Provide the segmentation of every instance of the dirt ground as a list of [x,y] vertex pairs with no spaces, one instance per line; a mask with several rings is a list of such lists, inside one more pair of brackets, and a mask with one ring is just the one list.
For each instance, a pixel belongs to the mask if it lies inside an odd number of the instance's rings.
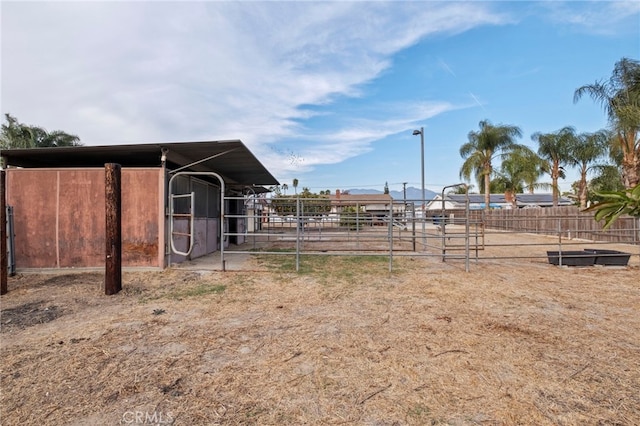
[[9,279],[9,293],[1,298],[0,421],[3,425],[49,424],[56,425],[171,424],[181,425],[250,424],[268,425],[305,424],[410,425],[438,424],[465,425],[557,424],[640,425],[640,271],[637,255],[629,267],[560,268],[543,261],[496,260],[474,264],[470,273],[465,272],[463,262],[441,263],[437,258],[397,257],[389,274],[387,258],[305,257],[301,273],[292,272],[290,263],[262,256],[250,258],[242,271],[189,271],[174,268],[161,272],[124,272],[122,293],[104,296],[102,273],[23,274]]

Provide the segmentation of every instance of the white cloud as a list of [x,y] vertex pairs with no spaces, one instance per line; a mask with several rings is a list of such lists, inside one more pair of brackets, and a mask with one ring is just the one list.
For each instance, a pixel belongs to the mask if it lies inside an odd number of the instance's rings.
[[[553,21],[584,31],[597,34],[612,35],[629,30],[638,32],[638,16],[640,12],[640,1],[615,1],[598,1],[562,2],[548,1],[540,3],[546,11],[545,15]],[[628,26],[623,23],[627,22]]]
[[[370,151],[372,143],[403,132],[407,132],[420,126],[419,122],[448,111],[470,107],[470,105],[457,106],[444,102],[408,102],[400,104],[384,104],[384,111],[385,120],[378,120],[371,118],[350,118],[349,124],[335,130],[318,135],[301,135],[302,139],[295,149],[281,150],[276,149],[264,153],[264,158],[279,171],[286,174],[305,172],[318,165],[335,164]],[[375,110],[383,107],[379,105],[371,108]],[[320,143],[309,142],[309,140],[320,140]]]
[[314,114],[303,106],[329,104],[338,96],[364,96],[362,86],[392,66],[392,55],[431,35],[459,33],[479,25],[509,23],[509,17],[491,11],[491,3],[377,2],[78,2],[26,3],[2,2],[2,112],[9,112],[24,122],[78,134],[86,145],[140,142],[229,139],[242,138],[275,173],[295,167],[308,167],[335,162],[366,151],[373,141],[410,127],[412,123],[453,107],[437,102],[405,108],[405,114],[389,114],[390,118],[360,125],[357,117],[342,117],[342,127],[321,137],[327,144],[303,151],[304,161],[278,160],[268,146],[284,138],[310,138],[301,122]]

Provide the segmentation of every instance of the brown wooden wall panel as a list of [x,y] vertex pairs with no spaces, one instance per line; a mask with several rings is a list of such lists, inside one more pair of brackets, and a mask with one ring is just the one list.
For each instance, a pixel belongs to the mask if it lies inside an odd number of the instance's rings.
[[56,245],[57,238],[56,233],[57,183],[57,171],[48,171],[9,169],[7,173],[7,204],[14,207],[15,260],[17,268],[51,268],[57,266]]

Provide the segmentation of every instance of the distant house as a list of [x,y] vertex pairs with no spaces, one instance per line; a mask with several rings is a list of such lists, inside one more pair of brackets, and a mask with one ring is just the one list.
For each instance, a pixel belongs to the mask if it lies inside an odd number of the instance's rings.
[[[540,194],[525,194],[515,194],[515,208],[541,208],[553,206],[553,195],[548,193]],[[444,210],[456,210],[465,209],[466,197],[464,194],[445,194],[444,201]],[[503,209],[510,209],[514,208],[514,204],[507,199],[504,194],[490,194],[490,208]],[[469,194],[469,208],[473,210],[485,209],[485,198],[484,194]],[[427,205],[427,210],[435,211],[442,210],[443,206],[442,196],[438,194]],[[558,206],[569,206],[575,204],[568,198],[564,197],[560,197],[558,201]]]
[[339,215],[347,207],[357,209],[355,210],[373,217],[387,217],[391,208],[393,215],[400,215],[404,213],[405,207],[403,203],[394,202],[390,194],[354,194],[342,193],[337,189],[335,194],[330,195],[331,206],[331,210],[330,214],[335,215]]

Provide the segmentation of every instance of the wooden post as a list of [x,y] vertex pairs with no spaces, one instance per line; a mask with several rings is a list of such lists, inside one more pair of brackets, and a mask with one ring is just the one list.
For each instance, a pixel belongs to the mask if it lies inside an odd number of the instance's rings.
[[105,277],[105,295],[111,295],[116,294],[122,289],[121,246],[121,165],[108,162],[105,166],[105,211],[106,221],[105,236],[106,244]]
[[5,295],[8,291],[8,272],[7,243],[7,227],[6,204],[6,174],[5,170],[0,170],[0,250],[0,295]]

